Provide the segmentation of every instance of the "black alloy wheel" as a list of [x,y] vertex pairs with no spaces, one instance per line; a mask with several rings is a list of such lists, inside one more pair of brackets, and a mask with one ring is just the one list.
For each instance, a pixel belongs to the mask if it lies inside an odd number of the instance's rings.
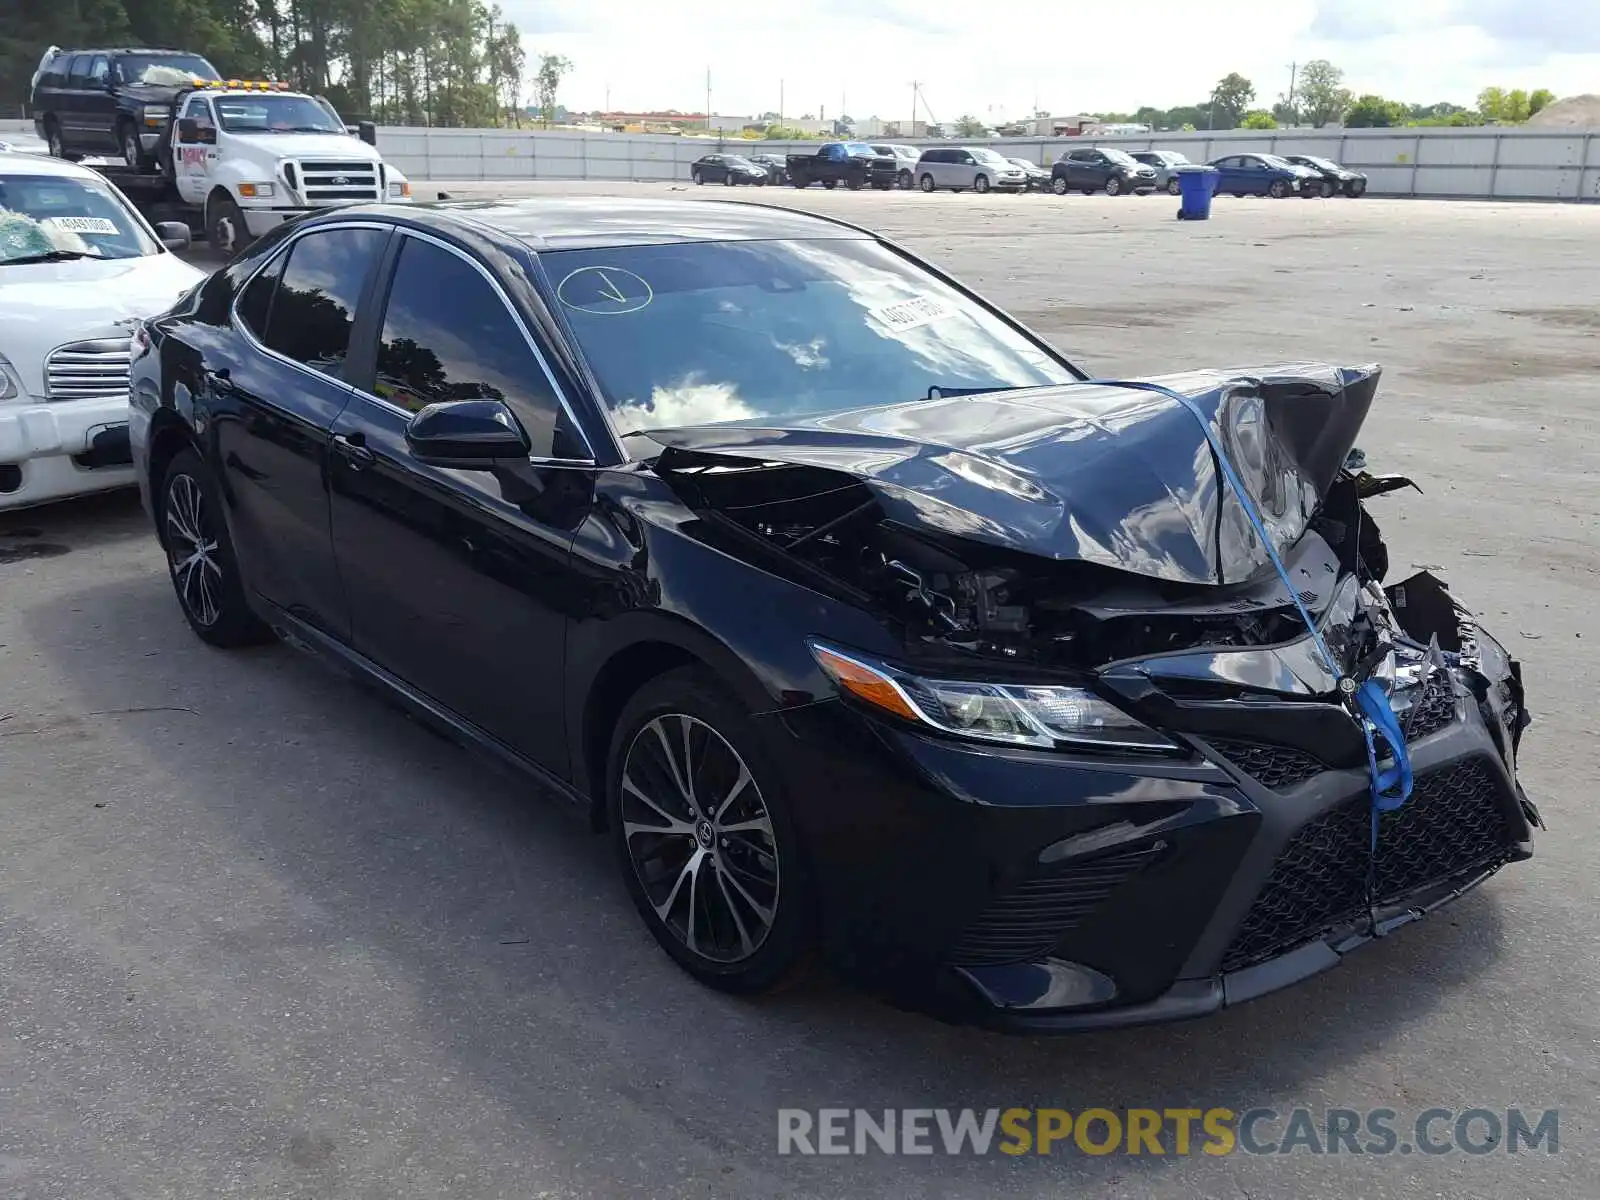
[[708,673],[688,667],[651,680],[627,705],[614,733],[608,761],[608,797],[611,832],[630,894],[655,939],[679,965],[704,983],[732,993],[765,992],[790,980],[805,961],[810,941],[807,893],[780,774],[770,766],[751,718]]
[[270,641],[273,633],[248,607],[214,482],[200,455],[190,448],[175,457],[167,471],[159,492],[158,527],[168,561],[169,571],[183,614],[195,633],[208,643],[225,648]]

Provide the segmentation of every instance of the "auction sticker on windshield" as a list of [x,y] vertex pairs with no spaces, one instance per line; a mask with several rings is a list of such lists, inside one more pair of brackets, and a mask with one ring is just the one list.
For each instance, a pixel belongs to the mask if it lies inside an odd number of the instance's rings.
[[588,266],[572,271],[557,286],[557,295],[563,304],[576,310],[597,315],[617,315],[638,311],[652,302],[653,292],[648,282],[633,272],[610,266]]
[[111,235],[115,235],[119,232],[115,223],[108,218],[79,216],[58,216],[42,218],[41,223],[66,232]]
[[942,302],[932,297],[923,296],[902,301],[870,310],[867,314],[894,332],[901,332],[927,325],[952,315],[952,310]]

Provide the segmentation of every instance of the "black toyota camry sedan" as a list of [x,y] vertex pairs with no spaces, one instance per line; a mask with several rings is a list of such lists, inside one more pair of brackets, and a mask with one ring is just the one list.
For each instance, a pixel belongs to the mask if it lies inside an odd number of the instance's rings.
[[[1199,1015],[1309,976],[1529,854],[1537,814],[1515,779],[1525,715],[1520,668],[1430,574],[1384,585],[1388,554],[1367,505],[1405,481],[1346,469],[1347,455],[1374,397],[1378,368],[1294,366],[1096,382],[1030,331],[938,270],[859,228],[794,211],[755,205],[561,197],[527,202],[347,208],[275,230],[136,335],[131,436],[139,477],[183,615],[197,636],[221,648],[277,637],[331,659],[453,735],[580,806],[611,841],[637,911],[667,954],[706,984],[747,993],[777,987],[817,954],[898,1003],[1012,1030],[1047,1032]],[[1347,697],[1371,683],[1394,719],[1377,731]]]

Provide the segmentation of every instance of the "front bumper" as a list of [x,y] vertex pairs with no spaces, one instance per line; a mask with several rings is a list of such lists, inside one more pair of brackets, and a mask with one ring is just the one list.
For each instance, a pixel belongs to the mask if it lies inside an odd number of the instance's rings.
[[[797,816],[817,883],[825,955],[843,971],[903,1006],[1011,1032],[1056,1033],[1194,1017],[1270,992],[1336,965],[1344,954],[1459,897],[1508,862],[1529,857],[1536,813],[1516,782],[1507,729],[1521,718],[1483,698],[1485,680],[1463,667],[1433,677],[1428,710],[1421,710],[1409,748],[1418,784],[1408,805],[1379,819],[1375,855],[1367,774],[1362,766],[1331,768],[1298,750],[1193,737],[1193,759],[1112,762],[946,741],[879,723],[833,701],[772,715],[769,721],[797,794],[808,798]],[[1276,708],[1308,707],[1299,701],[1253,707],[1251,721],[1270,732]]]
[[135,483],[126,441],[129,411],[126,395],[86,400],[0,404],[0,508],[12,508]]

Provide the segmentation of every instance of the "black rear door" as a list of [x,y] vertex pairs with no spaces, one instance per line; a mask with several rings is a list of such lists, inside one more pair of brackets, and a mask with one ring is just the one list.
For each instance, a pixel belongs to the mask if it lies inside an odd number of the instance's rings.
[[215,450],[228,495],[230,528],[247,583],[272,603],[338,639],[349,638],[348,611],[333,554],[329,522],[328,453],[333,423],[354,395],[345,378],[353,336],[370,308],[369,296],[390,230],[375,223],[312,228],[289,242],[242,290],[234,315],[247,338],[247,352],[228,360],[209,361],[212,382],[230,418],[214,422]]
[[[332,500],[333,542],[351,607],[353,642],[358,650],[415,689],[559,776],[567,772],[563,686],[566,623],[574,592],[568,548],[593,496],[592,456],[569,418],[562,397],[529,331],[490,272],[469,254],[433,237],[407,231],[397,236],[373,355],[353,401],[335,423]],[[444,469],[414,459],[404,436],[411,417],[431,402],[497,398],[508,406],[533,443],[530,460],[483,470]]]

